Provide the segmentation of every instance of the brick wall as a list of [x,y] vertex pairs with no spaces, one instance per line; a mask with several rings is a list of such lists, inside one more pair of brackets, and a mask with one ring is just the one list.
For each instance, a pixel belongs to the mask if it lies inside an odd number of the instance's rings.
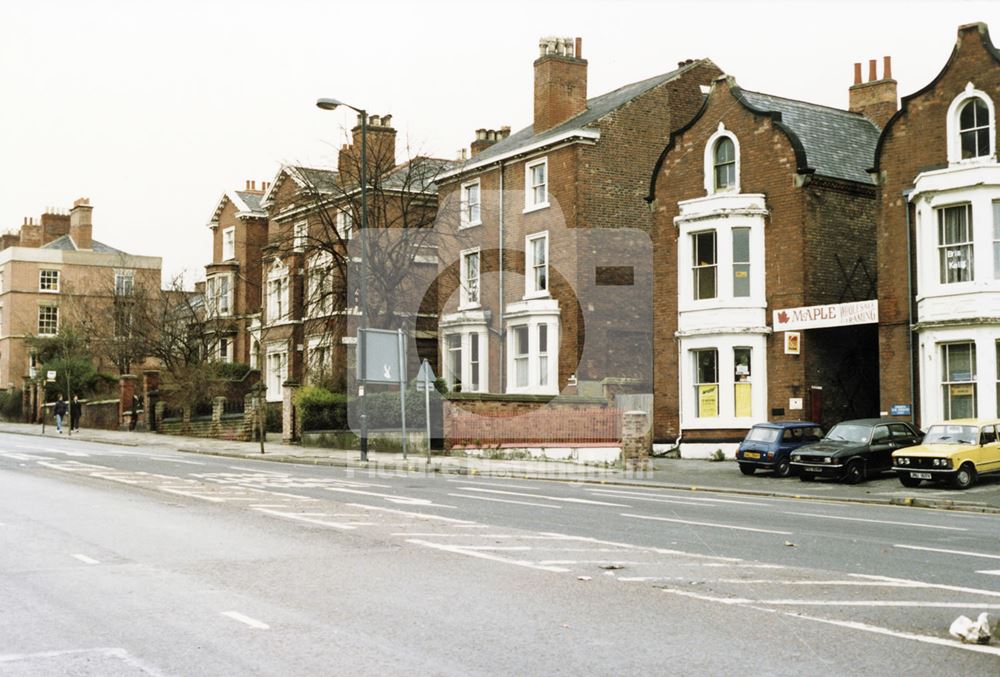
[[543,444],[547,445],[601,443],[617,444],[620,440],[622,411],[599,401],[582,398],[570,400],[538,397],[490,396],[476,397],[466,395],[450,397],[444,401],[444,436],[448,447],[455,445],[496,446],[508,444]]

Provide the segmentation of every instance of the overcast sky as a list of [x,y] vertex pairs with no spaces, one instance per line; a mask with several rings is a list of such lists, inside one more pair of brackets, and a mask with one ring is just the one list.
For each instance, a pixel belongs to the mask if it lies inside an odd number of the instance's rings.
[[314,108],[317,97],[336,97],[377,114],[392,113],[402,156],[418,152],[451,158],[471,142],[475,128],[524,127],[532,118],[532,65],[541,35],[580,36],[589,66],[588,97],[674,68],[680,59],[709,57],[744,88],[845,108],[855,62],[890,56],[901,96],[918,90],[940,71],[954,45],[958,25],[983,20],[1000,36],[1000,3],[994,2],[632,2],[370,2],[220,0],[145,2],[36,1],[3,4],[0,13],[0,230],[17,229],[25,216],[37,217],[48,207],[68,209],[77,197],[88,196],[94,206],[94,238],[132,253],[163,256],[165,278],[185,271],[188,283],[201,278],[211,257],[209,219],[224,190],[242,188],[246,179],[271,181],[282,163],[332,164],[350,116]]

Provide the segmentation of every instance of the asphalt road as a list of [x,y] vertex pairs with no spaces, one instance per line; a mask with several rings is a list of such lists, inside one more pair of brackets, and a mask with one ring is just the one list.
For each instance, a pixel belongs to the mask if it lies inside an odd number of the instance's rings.
[[947,626],[959,615],[1000,617],[1000,516],[905,508],[554,482],[376,473],[169,453],[59,439],[0,434],[0,675],[597,674],[1000,674],[1000,645],[962,645],[948,637]]

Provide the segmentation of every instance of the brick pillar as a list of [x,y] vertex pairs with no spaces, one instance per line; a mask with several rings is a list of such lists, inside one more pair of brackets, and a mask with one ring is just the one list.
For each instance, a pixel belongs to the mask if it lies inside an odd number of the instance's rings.
[[31,423],[34,422],[33,409],[33,396],[35,388],[35,383],[31,378],[25,377],[23,381],[22,393],[22,403],[21,410],[23,422]]
[[120,390],[119,405],[119,428],[123,430],[128,430],[130,421],[133,403],[133,397],[135,396],[138,377],[134,375],[125,374],[120,376],[119,381]]
[[255,439],[256,435],[257,414],[256,409],[256,398],[253,392],[244,395],[244,416],[241,435],[239,439],[242,441],[251,441]]
[[144,410],[140,424],[143,429],[148,430],[155,430],[158,413],[155,408],[158,394],[160,371],[156,370],[143,370],[143,383],[142,390],[143,394]]
[[157,401],[155,405],[155,431],[159,433],[162,429],[162,422],[164,415],[166,403],[162,401]]
[[221,435],[221,419],[224,409],[226,398],[221,396],[213,398],[212,420],[209,435],[214,438],[219,438]]
[[622,438],[621,442],[623,466],[625,469],[644,470],[649,469],[649,453],[651,442],[650,429],[647,412],[639,410],[629,411],[623,413]]
[[294,397],[299,385],[296,381],[284,381],[283,388],[282,427],[282,442],[287,443],[292,442],[297,440],[296,429],[298,428],[296,412],[294,402]]
[[191,407],[189,404],[185,404],[182,408],[182,415],[181,434],[186,435],[190,433],[191,429]]

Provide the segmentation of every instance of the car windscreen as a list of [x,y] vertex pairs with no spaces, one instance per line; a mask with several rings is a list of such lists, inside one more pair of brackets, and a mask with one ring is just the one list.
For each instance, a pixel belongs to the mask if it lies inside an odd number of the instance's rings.
[[753,441],[770,443],[778,440],[781,431],[777,428],[761,427],[753,427],[746,436],[745,441]]
[[973,445],[977,443],[979,432],[977,426],[947,425],[932,425],[928,431],[923,441],[923,444],[962,444]]
[[868,443],[871,436],[872,427],[866,425],[841,423],[834,426],[827,434],[825,439],[835,441],[843,441],[861,444]]

